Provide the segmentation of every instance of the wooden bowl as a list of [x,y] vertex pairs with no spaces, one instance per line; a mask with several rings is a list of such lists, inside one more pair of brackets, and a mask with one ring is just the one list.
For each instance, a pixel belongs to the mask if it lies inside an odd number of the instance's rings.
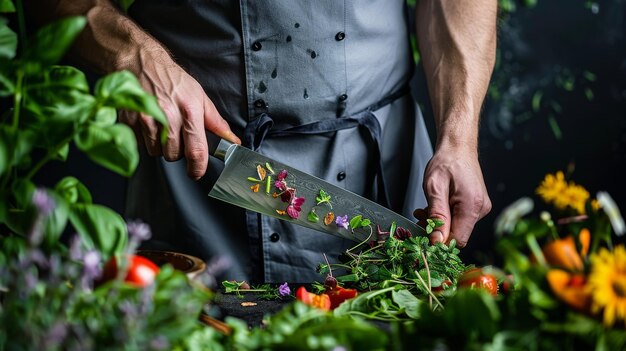
[[152,261],[158,266],[169,264],[175,269],[181,271],[187,275],[190,279],[194,279],[196,277],[206,269],[206,263],[197,257],[176,252],[153,250],[138,250],[137,255],[144,257]]

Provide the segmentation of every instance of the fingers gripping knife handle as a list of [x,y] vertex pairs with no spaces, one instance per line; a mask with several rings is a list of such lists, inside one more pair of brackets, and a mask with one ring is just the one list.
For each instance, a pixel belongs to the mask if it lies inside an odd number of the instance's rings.
[[209,154],[223,161],[227,159],[229,154],[229,150],[236,145],[226,140],[224,140],[210,133],[207,133],[207,139],[209,151]]

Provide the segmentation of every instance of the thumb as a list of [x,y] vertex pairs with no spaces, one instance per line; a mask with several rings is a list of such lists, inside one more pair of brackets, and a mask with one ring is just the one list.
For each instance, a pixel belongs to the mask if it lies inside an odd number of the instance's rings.
[[205,128],[210,132],[216,135],[221,138],[229,141],[236,144],[241,144],[241,140],[233,133],[228,124],[222,117],[217,110],[212,102],[207,98],[205,98],[204,105],[204,120]]
[[430,240],[431,244],[438,242],[447,242],[450,234],[450,217],[451,219],[448,197],[449,199],[449,188],[447,182],[435,184],[433,182],[429,182],[429,184],[425,187],[425,191],[428,203],[427,213],[428,211],[428,218],[433,219],[438,219],[444,222],[443,225],[435,229],[430,235]]

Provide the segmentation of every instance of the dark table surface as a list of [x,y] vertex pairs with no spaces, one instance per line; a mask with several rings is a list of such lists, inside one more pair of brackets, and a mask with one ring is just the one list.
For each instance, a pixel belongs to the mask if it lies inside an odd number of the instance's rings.
[[[253,293],[247,293],[240,297],[234,294],[219,294],[216,300],[218,319],[222,319],[227,316],[234,317],[246,321],[251,326],[259,326],[265,316],[273,314],[279,311],[284,307],[295,300],[293,297],[287,297],[280,300],[264,300],[259,298],[259,294]],[[246,307],[246,303],[255,303],[256,305]]]

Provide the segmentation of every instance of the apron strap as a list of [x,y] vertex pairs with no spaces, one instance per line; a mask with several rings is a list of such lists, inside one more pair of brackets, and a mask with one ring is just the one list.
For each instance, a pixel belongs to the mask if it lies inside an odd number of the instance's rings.
[[244,146],[248,147],[255,151],[259,149],[266,137],[280,137],[298,135],[309,135],[327,133],[361,126],[366,128],[369,132],[371,139],[375,146],[375,159],[377,163],[377,199],[380,204],[389,208],[390,203],[383,172],[382,153],[382,130],[379,122],[373,112],[391,103],[409,92],[409,88],[405,87],[386,97],[362,111],[350,116],[345,116],[334,119],[327,119],[283,129],[272,129],[274,122],[270,115],[263,113],[247,124],[244,133]]

